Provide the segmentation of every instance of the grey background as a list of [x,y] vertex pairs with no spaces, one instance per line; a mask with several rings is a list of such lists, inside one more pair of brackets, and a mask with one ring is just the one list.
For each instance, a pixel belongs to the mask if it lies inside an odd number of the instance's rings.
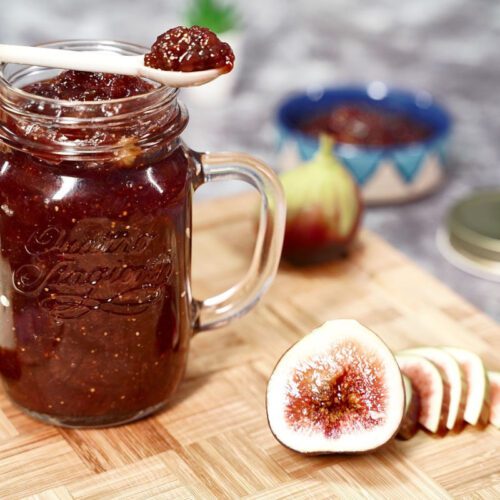
[[[437,228],[451,202],[475,188],[500,185],[500,100],[497,94],[500,88],[500,2],[492,0],[285,0],[239,0],[238,4],[245,24],[246,39],[243,56],[239,60],[241,75],[233,98],[224,106],[208,109],[194,105],[190,106],[191,122],[185,138],[193,148],[214,150],[227,149],[248,151],[273,164],[275,160],[273,118],[276,103],[290,91],[318,85],[375,80],[382,80],[395,85],[427,89],[441,99],[453,114],[455,121],[450,177],[445,187],[434,196],[405,206],[370,209],[365,219],[366,226],[376,231],[425,268],[494,317],[500,320],[500,285],[469,276],[446,262],[439,254],[434,241]],[[149,46],[156,35],[173,25],[182,23],[182,12],[187,2],[180,0],[0,0],[0,42],[30,44],[65,38],[101,38],[125,40]],[[201,195],[208,196],[221,191],[207,190]]]

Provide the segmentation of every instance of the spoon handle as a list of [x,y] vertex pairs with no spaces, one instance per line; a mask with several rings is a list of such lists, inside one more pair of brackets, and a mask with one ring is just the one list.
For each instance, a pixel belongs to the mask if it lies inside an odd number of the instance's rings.
[[66,69],[78,70],[92,72],[100,72],[113,73],[125,75],[138,75],[140,66],[143,65],[143,56],[124,56],[110,52],[90,51],[79,51],[63,50],[40,47],[35,47],[11,45],[4,45],[0,44],[0,61],[4,63],[12,63]]

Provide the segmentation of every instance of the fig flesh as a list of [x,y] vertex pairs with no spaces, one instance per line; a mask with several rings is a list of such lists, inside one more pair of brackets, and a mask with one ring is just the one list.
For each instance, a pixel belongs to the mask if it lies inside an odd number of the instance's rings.
[[489,403],[488,374],[486,369],[480,357],[476,354],[465,349],[454,347],[445,347],[444,350],[453,356],[460,365],[464,374],[467,384],[466,404],[464,414],[464,420],[471,425],[486,425],[488,422],[490,407]]
[[375,449],[389,441],[396,433],[402,421],[405,401],[401,372],[391,352],[378,336],[354,320],[335,320],[326,323],[303,338],[289,349],[278,362],[269,380],[267,391],[267,415],[270,428],[276,439],[289,448],[302,453],[311,454],[364,452]]
[[440,370],[444,384],[444,404],[447,410],[446,421],[446,428],[449,430],[457,429],[462,427],[466,401],[467,388],[465,378],[460,365],[452,355],[444,350],[436,347],[419,347],[404,351],[405,353],[418,355],[426,358],[435,364]]
[[489,422],[497,428],[500,429],[500,372],[493,372],[488,372],[490,389],[490,393],[491,409],[489,417]]
[[420,407],[419,422],[422,427],[433,433],[443,433],[446,429],[446,417],[447,411],[444,411],[444,386],[442,377],[440,372],[436,365],[424,357],[405,353],[401,353],[396,356],[397,361],[403,374],[407,376],[411,381],[413,386],[418,393],[420,398]]
[[413,387],[411,380],[405,375],[403,375],[404,388],[405,392],[405,411],[403,419],[396,438],[403,440],[407,440],[413,437],[418,432],[418,426],[420,410],[420,397],[417,391]]

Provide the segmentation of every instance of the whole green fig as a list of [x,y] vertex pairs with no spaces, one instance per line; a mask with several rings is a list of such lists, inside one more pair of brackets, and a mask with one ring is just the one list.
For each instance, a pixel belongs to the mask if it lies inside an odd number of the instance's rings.
[[283,257],[291,263],[299,265],[318,263],[346,255],[349,247],[356,235],[360,224],[363,208],[359,188],[351,175],[333,154],[333,140],[327,136],[321,136],[319,151],[311,160],[281,175],[281,179],[285,192],[287,203],[287,218],[283,252]]

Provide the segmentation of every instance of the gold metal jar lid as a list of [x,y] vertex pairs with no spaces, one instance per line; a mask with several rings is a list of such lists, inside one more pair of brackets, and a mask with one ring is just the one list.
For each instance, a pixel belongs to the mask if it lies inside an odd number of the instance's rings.
[[500,191],[488,191],[477,192],[457,202],[449,211],[444,226],[438,233],[438,246],[446,258],[463,270],[487,279],[500,280]]

